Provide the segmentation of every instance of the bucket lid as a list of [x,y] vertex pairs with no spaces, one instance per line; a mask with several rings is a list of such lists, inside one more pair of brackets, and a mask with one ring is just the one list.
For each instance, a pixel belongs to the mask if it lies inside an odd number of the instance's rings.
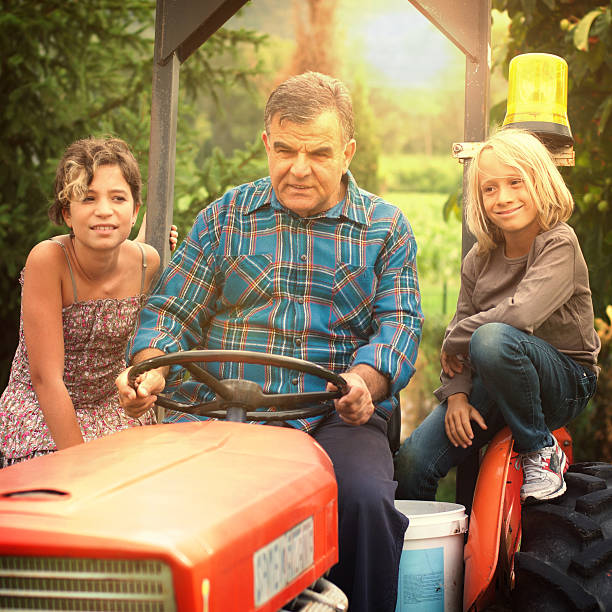
[[446,502],[435,502],[415,500],[396,500],[395,505],[398,510],[407,516],[410,522],[405,534],[405,539],[428,539],[465,533],[467,529],[468,519],[463,505]]

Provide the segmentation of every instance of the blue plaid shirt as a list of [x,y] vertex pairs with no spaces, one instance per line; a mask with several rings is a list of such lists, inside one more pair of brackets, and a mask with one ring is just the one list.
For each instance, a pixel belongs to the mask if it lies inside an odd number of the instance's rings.
[[[169,352],[197,348],[260,351],[312,361],[338,374],[357,364],[367,364],[389,378],[393,398],[380,402],[375,409],[387,419],[397,402],[397,395],[413,375],[423,320],[416,268],[416,243],[409,224],[399,209],[360,189],[348,172],[347,196],[340,204],[314,217],[302,218],[285,208],[277,199],[269,177],[233,189],[199,213],[192,228],[176,252],[140,314],[137,330],[127,347],[127,357],[151,346]],[[206,365],[209,371],[224,378],[245,378],[258,382],[266,392],[289,393],[324,390],[326,382],[315,377],[273,367],[228,363]],[[193,403],[213,399],[212,393],[202,384],[180,378],[180,368],[173,367],[165,390],[174,400]],[[295,427],[310,431],[321,417],[291,423]]]

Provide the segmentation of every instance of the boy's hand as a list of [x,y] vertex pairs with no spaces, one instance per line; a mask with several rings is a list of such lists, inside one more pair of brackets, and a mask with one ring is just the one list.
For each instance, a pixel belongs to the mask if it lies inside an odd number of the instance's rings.
[[441,350],[440,360],[442,368],[445,374],[452,378],[454,377],[454,375],[462,372],[464,366],[463,362],[459,357],[464,357],[456,354],[448,354],[445,350]]
[[483,429],[487,429],[487,426],[481,414],[472,406],[468,402],[467,396],[463,393],[458,393],[449,397],[447,401],[447,409],[445,417],[445,429],[447,437],[455,447],[461,446],[462,448],[466,448],[472,444],[472,440],[474,436],[471,424],[472,419]]

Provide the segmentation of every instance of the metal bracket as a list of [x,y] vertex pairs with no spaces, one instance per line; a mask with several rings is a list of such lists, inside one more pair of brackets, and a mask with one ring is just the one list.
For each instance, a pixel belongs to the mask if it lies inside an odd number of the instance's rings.
[[453,143],[452,148],[452,156],[457,159],[462,163],[467,159],[473,158],[475,152],[479,148],[482,143],[480,142],[462,142],[460,143]]
[[[556,166],[575,166],[575,152],[572,144],[567,146],[557,147],[547,146],[547,147]],[[452,156],[457,159],[460,163],[464,163],[468,159],[472,158],[477,150],[483,144],[480,142],[461,142],[452,144]]]

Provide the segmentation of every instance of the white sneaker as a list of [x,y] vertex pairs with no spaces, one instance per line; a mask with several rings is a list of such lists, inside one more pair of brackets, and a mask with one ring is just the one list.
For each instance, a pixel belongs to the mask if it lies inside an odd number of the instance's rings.
[[521,502],[529,502],[549,500],[561,496],[566,490],[566,484],[562,475],[568,470],[567,458],[555,438],[555,444],[529,453],[520,454],[523,471],[524,481],[520,492]]

